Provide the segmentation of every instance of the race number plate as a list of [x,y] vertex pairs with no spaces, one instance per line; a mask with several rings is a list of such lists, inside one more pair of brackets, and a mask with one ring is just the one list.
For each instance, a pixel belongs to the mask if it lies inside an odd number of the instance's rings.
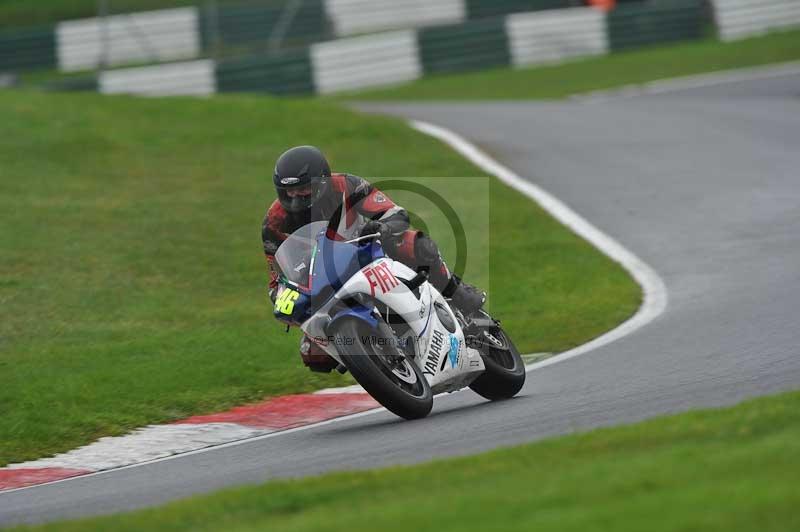
[[287,287],[286,286],[278,295],[275,302],[275,309],[279,312],[286,315],[291,315],[293,311],[295,302],[300,296],[299,292]]

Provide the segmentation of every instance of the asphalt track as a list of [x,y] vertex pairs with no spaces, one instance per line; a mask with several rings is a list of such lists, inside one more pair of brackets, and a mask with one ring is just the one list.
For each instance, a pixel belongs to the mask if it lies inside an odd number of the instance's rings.
[[404,423],[385,411],[131,468],[0,494],[0,524],[39,521],[128,510],[233,485],[340,470],[419,462],[442,456],[461,455],[583,429],[627,422],[692,408],[732,404],[746,398],[800,387],[800,76],[796,75],[653,95],[593,102],[373,105],[363,108],[424,120],[453,129],[473,141],[522,176],[534,180],[658,270],[669,291],[669,306],[659,318],[627,337],[581,356],[531,372],[521,396],[508,402],[489,404],[470,392],[439,398],[429,419]]

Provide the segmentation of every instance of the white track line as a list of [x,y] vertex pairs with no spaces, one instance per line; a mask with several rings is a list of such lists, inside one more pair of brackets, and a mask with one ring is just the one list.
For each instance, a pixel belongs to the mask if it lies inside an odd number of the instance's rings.
[[580,355],[626,336],[654,319],[662,313],[666,307],[668,299],[666,288],[658,274],[647,264],[612,238],[598,229],[558,199],[538,186],[522,178],[508,168],[498,162],[459,135],[447,129],[421,121],[410,121],[410,125],[415,129],[443,141],[469,160],[484,170],[538,203],[545,210],[564,225],[596,247],[600,251],[623,266],[643,289],[643,302],[635,315],[614,329],[582,345],[542,361],[527,366],[528,371],[546,367]]
[[62,468],[96,472],[154,460],[195,450],[206,447],[214,447],[222,444],[272,433],[279,429],[268,429],[256,428],[236,423],[204,423],[150,425],[121,436],[101,438],[89,444],[55,456],[22,463],[10,464],[4,470],[19,470],[49,468]]
[[43,483],[0,491],[0,499],[4,495],[9,493],[32,489],[47,485],[63,483],[104,475],[122,470],[130,469],[151,464],[225,448],[290,434],[338,422],[365,416],[387,410],[381,406],[374,409],[347,415],[307,425],[269,433],[261,435],[228,442],[213,446],[193,450],[170,456],[152,459],[144,462],[131,464],[111,469],[102,470],[76,476]]
[[[643,302],[636,314],[616,328],[585,344],[542,361],[525,366],[527,371],[534,371],[580,355],[624,337],[653,320],[665,310],[667,303],[667,294],[664,283],[655,271],[640,259],[613,239],[599,230],[552,195],[521,177],[489,156],[457,134],[444,128],[420,121],[408,121],[411,127],[444,142],[482,169],[536,202],[556,219],[592,244],[603,253],[623,266],[642,287],[644,295]],[[334,423],[353,419],[384,411],[382,407],[296,428],[248,437],[202,448],[114,468],[45,483],[1,491],[0,495],[22,490],[27,490],[45,485],[68,482],[159,462],[294,433]],[[351,393],[362,389],[357,386],[321,390],[316,393]],[[17,468],[26,465],[18,463]]]

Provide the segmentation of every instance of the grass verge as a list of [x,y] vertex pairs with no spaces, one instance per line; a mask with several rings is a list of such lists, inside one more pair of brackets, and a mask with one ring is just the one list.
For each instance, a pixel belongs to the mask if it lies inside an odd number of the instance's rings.
[[[77,94],[1,92],[0,103],[0,277],[0,465],[68,450],[103,436],[123,433],[137,426],[175,420],[192,414],[216,411],[264,397],[348,383],[347,377],[314,375],[301,366],[297,352],[298,332],[286,334],[272,318],[265,292],[265,268],[260,241],[260,219],[274,196],[270,177],[275,158],[288,146],[310,143],[323,147],[337,168],[366,176],[440,176],[452,204],[468,211],[475,198],[461,180],[446,181],[448,176],[478,176],[483,174],[448,148],[392,119],[359,115],[328,103],[250,97],[146,99]],[[491,307],[525,351],[559,351],[581,343],[615,326],[635,312],[641,292],[625,272],[517,193],[493,180],[490,186],[490,230],[485,241],[469,244],[489,251],[489,262],[469,279],[490,288]],[[442,233],[439,227],[430,227],[435,238]],[[412,211],[422,212],[425,206],[411,205]]]
[[409,100],[534,99],[561,98],[575,94],[674,77],[781,62],[800,60],[800,30],[792,30],[729,43],[710,40],[646,48],[556,65],[522,69],[502,68],[465,74],[433,76],[402,86],[343,95],[338,98],[366,100]]
[[796,530],[800,525],[798,478],[800,469],[800,392],[750,401],[729,409],[700,411],[540,442],[465,458],[445,460],[417,466],[328,475],[295,481],[281,481],[225,491],[135,513],[52,525],[28,530],[92,531],[97,530],[243,531],[268,530],[297,531],[347,530],[351,531],[534,530],[563,531],[610,530],[620,531],[731,530]]
[[[5,29],[50,23],[77,18],[94,17],[98,15],[98,0],[38,0],[35,6],[28,0],[0,0],[0,28]],[[197,0],[108,0],[110,14],[170,8],[191,5],[198,5]],[[218,0],[224,2],[230,0]]]

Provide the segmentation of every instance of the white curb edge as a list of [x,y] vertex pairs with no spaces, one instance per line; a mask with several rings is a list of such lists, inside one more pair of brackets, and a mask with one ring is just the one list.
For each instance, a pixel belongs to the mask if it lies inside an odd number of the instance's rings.
[[525,366],[529,371],[545,367],[580,355],[626,336],[655,319],[665,310],[668,300],[666,287],[659,275],[647,264],[612,238],[594,226],[558,199],[538,186],[522,178],[508,168],[498,162],[459,135],[445,128],[421,121],[409,121],[411,127],[446,143],[470,161],[503,182],[536,202],[557,220],[590,243],[603,253],[623,266],[643,289],[643,303],[634,315],[614,329],[586,343],[542,361]]

